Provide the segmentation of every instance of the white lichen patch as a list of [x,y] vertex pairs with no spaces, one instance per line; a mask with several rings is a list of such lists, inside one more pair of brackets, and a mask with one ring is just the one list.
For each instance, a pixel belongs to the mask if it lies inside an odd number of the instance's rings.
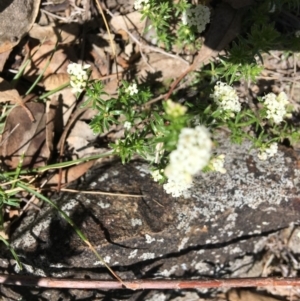
[[238,247],[236,247],[232,249],[231,252],[233,254],[241,253],[243,251]]
[[104,260],[106,263],[110,263],[111,258],[112,257],[108,255],[104,257]]
[[146,260],[152,259],[155,258],[155,253],[143,253],[139,258],[139,259]]
[[145,165],[146,164],[142,164],[134,167],[136,168],[136,169],[140,171],[140,175],[143,177],[147,174],[151,174],[151,171],[149,170],[149,166]]
[[131,251],[128,258],[131,259],[136,257],[138,249],[134,249],[136,250]]
[[166,269],[162,271],[157,273],[157,277],[158,276],[170,277],[173,273],[174,274],[177,269],[178,269],[178,265],[176,265],[172,267],[170,268],[172,269],[168,270]]
[[[22,263],[23,270],[22,270],[24,273],[24,270],[29,273],[33,275],[42,277],[46,277],[46,274],[42,269],[36,268],[30,265]],[[14,267],[15,272],[18,273],[21,271],[19,267],[20,266],[16,264]]]
[[180,265],[182,270],[188,270],[187,265],[184,263]]
[[16,239],[12,244],[13,247],[16,248],[25,248],[25,249],[32,246],[36,243],[36,239],[31,235],[27,232],[25,235],[20,238]]
[[226,220],[229,222],[235,222],[238,216],[238,214],[234,212],[232,213],[228,216]]
[[104,203],[102,200],[96,203],[103,209],[109,208],[111,206],[110,203]]
[[146,243],[149,244],[155,241],[155,238],[153,238],[148,234],[145,235]]
[[[192,197],[200,202],[195,211],[209,219],[216,216],[216,215],[229,209],[241,208],[245,206],[255,209],[262,204],[269,204],[271,207],[279,204],[283,201],[288,201],[293,195],[294,191],[299,189],[295,186],[297,181],[296,177],[297,170],[288,165],[285,159],[285,154],[278,149],[278,153],[267,161],[260,161],[257,157],[256,151],[252,150],[249,152],[251,148],[251,142],[245,142],[240,146],[232,145],[225,137],[219,139],[223,152],[229,154],[225,163],[228,172],[226,174],[212,173],[204,173],[194,178],[194,186],[190,189]],[[294,171],[294,175],[293,179],[289,178]],[[234,215],[229,217],[234,222]]]
[[70,215],[70,211],[78,204],[78,201],[75,199],[69,199],[71,200],[67,200],[69,201],[61,207],[61,210],[65,212],[64,213],[68,215],[68,216]]
[[189,239],[189,237],[184,237],[180,243],[178,247],[178,251],[182,250],[185,246]]
[[142,220],[137,218],[132,218],[131,221],[131,225],[134,227],[140,225],[142,225]]
[[97,180],[98,182],[102,182],[109,178],[109,177],[108,173],[105,173],[105,174],[98,178]]
[[50,225],[51,219],[49,218],[47,219],[46,219],[42,221],[33,227],[32,232],[33,233],[37,236],[39,236],[42,230],[46,229]]
[[36,243],[37,242],[36,237],[40,237],[39,236],[41,232],[49,227],[51,220],[52,219],[48,218],[44,220],[43,220],[33,227],[31,233],[27,231],[23,236],[13,241],[12,246],[15,248],[28,248],[33,247]]
[[197,263],[196,262],[195,269],[200,273],[206,273],[206,272],[210,271],[211,268],[209,264],[205,262],[201,261]]
[[60,263],[56,263],[54,264],[50,264],[50,267],[55,268],[62,268],[66,266]]
[[187,233],[188,233],[190,229],[190,225],[193,220],[199,218],[199,214],[198,212],[202,209],[195,207],[194,206],[194,210],[189,209],[191,208],[186,207],[182,208],[179,206],[177,206],[178,210],[177,212],[178,214],[178,222],[177,229],[179,230],[183,230]]

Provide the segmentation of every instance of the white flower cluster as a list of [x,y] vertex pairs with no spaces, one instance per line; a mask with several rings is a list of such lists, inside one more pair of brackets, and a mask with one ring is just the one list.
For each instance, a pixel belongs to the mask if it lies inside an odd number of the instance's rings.
[[87,64],[83,65],[75,63],[70,63],[67,68],[67,72],[70,76],[70,84],[72,88],[72,92],[75,93],[81,93],[84,89],[86,86],[88,78],[88,70],[91,66]]
[[145,8],[149,7],[149,0],[135,0],[134,5],[134,9],[137,10],[143,10]]
[[189,8],[183,13],[182,18],[182,22],[184,25],[195,26],[197,27],[198,34],[204,31],[206,26],[210,21],[210,11],[208,7],[200,4],[193,8]]
[[168,99],[165,103],[165,108],[166,114],[171,116],[175,118],[182,116],[186,113],[187,109],[187,107],[180,104],[181,103],[176,103],[174,102],[170,99]]
[[138,84],[134,83],[133,84],[127,87],[125,91],[127,93],[131,96],[138,93],[137,85]]
[[219,172],[223,174],[227,173],[226,172],[226,169],[224,167],[225,155],[222,154],[210,160],[209,164],[209,168],[213,171]]
[[272,157],[276,154],[278,150],[278,146],[277,143],[273,143],[267,148],[265,148],[261,149],[259,155],[258,153],[258,158],[263,161],[267,160],[268,158]]
[[234,88],[225,83],[218,81],[215,86],[213,94],[209,96],[214,99],[214,100],[221,110],[227,111],[238,112],[241,110],[241,105],[239,101],[239,99]]
[[153,171],[152,170],[151,174],[153,178],[154,181],[157,182],[163,179],[163,175],[162,175],[164,171],[163,169],[158,169]]
[[286,106],[286,105],[290,103],[288,102],[288,98],[285,92],[281,92],[277,97],[274,93],[270,93],[263,97],[262,96],[262,100],[267,109],[267,114],[266,118],[269,119],[273,119],[274,123],[278,124],[283,121],[283,118],[287,115]]
[[212,145],[209,132],[204,126],[198,126],[194,129],[190,128],[183,128],[180,133],[176,151],[172,151],[170,155],[170,162],[164,172],[168,179],[168,182],[163,186],[167,193],[171,193],[173,197],[179,197],[188,189],[192,186],[192,177],[206,166],[209,162]]
[[132,126],[131,122],[126,121],[125,120],[124,127],[126,130],[130,130]]

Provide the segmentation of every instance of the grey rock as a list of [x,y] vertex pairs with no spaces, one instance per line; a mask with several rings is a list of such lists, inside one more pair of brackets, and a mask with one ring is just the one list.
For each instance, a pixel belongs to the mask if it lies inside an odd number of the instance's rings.
[[[276,157],[264,162],[258,160],[255,151],[250,151],[250,144],[246,142],[239,146],[230,144],[225,138],[220,140],[219,148],[226,156],[226,174],[208,173],[197,176],[193,189],[184,197],[176,199],[165,193],[161,186],[152,181],[146,164],[141,161],[136,161],[124,166],[116,162],[94,168],[85,177],[78,189],[140,195],[141,197],[130,197],[119,195],[101,195],[64,193],[54,200],[72,219],[84,233],[110,266],[124,278],[209,277],[222,277],[239,269],[245,262],[236,260],[247,254],[253,254],[259,251],[261,243],[264,237],[293,223],[299,223],[299,174],[297,155],[293,150],[281,147]],[[60,277],[69,276],[98,278],[105,279],[110,277],[99,261],[55,210],[46,206],[38,213],[28,214],[14,233],[12,239],[13,246],[25,264],[25,270],[32,274]],[[252,275],[259,275],[260,265],[257,270],[252,270]],[[234,260],[236,264],[227,265]]]

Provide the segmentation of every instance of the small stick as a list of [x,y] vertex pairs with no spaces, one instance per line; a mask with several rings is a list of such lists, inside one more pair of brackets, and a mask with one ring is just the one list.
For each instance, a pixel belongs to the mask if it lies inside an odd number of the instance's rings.
[[8,275],[0,274],[0,283],[8,285],[25,286],[37,287],[58,288],[94,289],[126,289],[124,288],[135,290],[156,289],[160,290],[167,289],[186,289],[219,288],[230,288],[237,287],[235,288],[248,287],[291,287],[300,286],[300,278],[281,278],[277,277],[253,278],[212,279],[196,280],[140,280],[124,281],[123,284],[118,281],[90,280],[86,279],[82,280],[78,279],[46,278],[40,277],[13,275]]

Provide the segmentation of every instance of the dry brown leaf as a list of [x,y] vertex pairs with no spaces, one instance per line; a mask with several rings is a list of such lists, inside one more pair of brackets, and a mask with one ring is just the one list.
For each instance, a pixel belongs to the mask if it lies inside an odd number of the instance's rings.
[[60,73],[56,74],[52,74],[47,77],[43,82],[44,86],[46,91],[50,91],[55,89],[64,84],[68,83],[70,80],[70,78],[68,74],[66,73]]
[[21,39],[29,30],[34,22],[39,11],[40,0],[5,0],[7,1],[1,0],[0,3],[0,29],[1,27],[0,36],[0,53],[5,52],[11,49],[18,44]]
[[62,185],[63,184],[68,184],[82,176],[95,164],[96,160],[92,160],[94,161],[89,161],[72,167],[62,170],[62,177],[60,177],[58,173],[54,174],[52,178],[47,181],[47,185],[58,185],[58,181],[60,180]]
[[74,155],[74,159],[79,158],[87,157],[99,152],[94,146],[88,146],[90,142],[94,140],[95,139],[95,135],[94,135],[92,130],[89,125],[85,122],[80,120],[77,120],[74,125],[74,126],[71,130],[66,141],[70,149],[74,149],[73,153]]
[[23,102],[17,90],[12,88],[12,87],[9,82],[0,77],[0,103],[3,102],[10,102],[17,105],[21,106],[22,108],[26,113],[31,121],[31,122],[35,121],[35,119],[30,111]]
[[3,163],[10,169],[15,169],[19,164],[22,154],[24,154],[23,166],[29,168],[40,166],[44,166],[50,156],[50,152],[46,144],[45,133],[46,117],[44,104],[38,103],[28,103],[27,105],[30,110],[35,115],[36,122],[32,123],[29,119],[24,110],[20,107],[15,107],[8,116],[5,124],[4,133],[3,132],[0,148],[0,155]]
[[76,105],[77,101],[76,97],[73,92],[72,94],[71,88],[66,88],[54,94],[51,98],[51,102],[57,104],[56,107],[56,118],[55,131],[59,133],[61,133],[65,127]]
[[117,56],[116,60],[119,65],[124,69],[125,69],[129,68],[129,64],[127,60],[120,56]]
[[122,15],[114,16],[111,20],[110,22],[113,28],[117,31],[123,29],[129,30],[129,31],[133,30],[137,30],[141,35],[145,27],[146,21],[146,17],[145,19],[141,21],[141,17],[142,17],[141,13],[137,11],[127,14],[125,15],[127,16]]
[[75,23],[61,24],[53,24],[55,23],[45,26],[37,25],[39,24],[34,24],[30,31],[29,30],[29,35],[33,38],[37,39],[41,41],[49,41],[53,44],[54,44],[58,41],[59,44],[67,44],[73,42],[78,37],[79,31],[79,24]]
[[[55,46],[51,43],[44,43],[43,45],[37,46],[30,51],[32,58],[30,62],[26,68],[24,74],[29,80],[35,80],[38,75],[42,72],[49,60],[51,56]],[[66,73],[68,64],[71,59],[72,61],[72,56],[68,59],[68,51],[73,51],[70,49],[68,50],[64,48],[59,47],[55,52],[49,65],[44,74],[44,78],[50,75],[58,73]],[[68,47],[71,48],[73,47]]]
[[12,50],[13,49],[10,49],[2,53],[0,51],[0,72],[2,72],[5,64]]

